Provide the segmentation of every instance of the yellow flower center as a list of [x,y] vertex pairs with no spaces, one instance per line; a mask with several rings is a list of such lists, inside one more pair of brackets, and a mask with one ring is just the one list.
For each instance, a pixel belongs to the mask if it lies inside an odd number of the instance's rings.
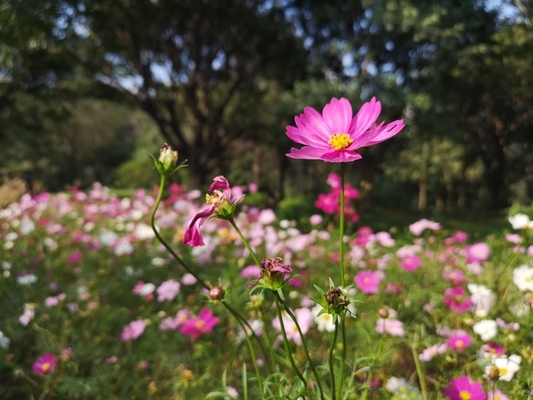
[[464,345],[463,341],[461,340],[457,340],[455,344],[457,348],[462,348]]
[[505,368],[499,368],[498,373],[499,371],[499,375],[500,377],[506,375],[508,372],[509,371]]
[[467,391],[461,391],[459,395],[460,399],[463,400],[470,400],[471,398],[471,394]]
[[195,323],[195,327],[200,330],[204,328],[205,324],[206,323],[202,320],[200,320]]
[[332,135],[328,141],[328,143],[334,150],[339,151],[344,150],[348,147],[353,143],[353,141],[350,137],[349,134],[343,133],[336,133]]
[[45,373],[49,371],[51,367],[50,363],[45,362],[45,363],[42,364],[41,368],[42,372],[46,372]]

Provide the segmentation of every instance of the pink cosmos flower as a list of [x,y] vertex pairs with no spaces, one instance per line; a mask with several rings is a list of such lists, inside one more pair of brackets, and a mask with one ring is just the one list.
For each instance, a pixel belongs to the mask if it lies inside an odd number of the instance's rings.
[[450,281],[451,283],[455,285],[459,285],[465,282],[466,278],[463,272],[459,270],[455,269],[451,269],[453,270],[445,270],[443,273],[443,278]]
[[358,160],[363,157],[356,152],[358,149],[380,143],[396,135],[404,126],[403,120],[397,120],[385,126],[383,122],[379,126],[375,124],[381,110],[381,103],[374,98],[364,104],[354,118],[351,103],[345,98],[338,99],[334,98],[323,108],[322,115],[312,107],[304,107],[304,113],[295,118],[296,127],[287,125],[286,134],[291,140],[304,145],[301,149],[292,148],[286,156],[296,159],[321,160],[328,162],[349,162]]
[[180,332],[186,335],[190,336],[191,341],[197,340],[202,333],[211,332],[215,326],[220,322],[219,318],[213,315],[212,310],[204,308],[200,312],[198,318],[190,318],[181,324],[180,328]]
[[232,191],[226,178],[222,176],[216,176],[208,191],[213,193],[211,194],[206,194],[206,202],[208,206],[199,210],[193,217],[189,223],[184,234],[183,243],[195,247],[204,245],[204,243],[199,229],[209,218],[215,216],[221,208],[226,205],[233,205],[241,201],[244,196],[232,199]]
[[431,360],[436,356],[440,354],[443,354],[448,348],[448,346],[444,343],[440,343],[442,344],[437,344],[429,347],[425,349],[424,350],[419,356],[419,359],[422,361],[427,362]]
[[462,331],[456,331],[450,335],[446,341],[447,347],[456,351],[461,351],[468,347],[472,344],[472,340],[470,336],[466,332]]
[[457,286],[450,288],[446,289],[444,293],[444,304],[449,307],[453,311],[459,313],[464,313],[470,310],[473,304],[471,300],[470,296],[463,287]]
[[488,395],[487,400],[510,400],[508,396],[506,396],[503,392],[498,389],[496,389],[496,390],[488,392]]
[[488,259],[490,255],[490,247],[485,243],[475,243],[465,249],[467,257],[467,263],[479,263]]
[[43,354],[32,366],[32,371],[40,375],[44,375],[50,373],[55,369],[56,363],[56,356],[52,353]]
[[450,383],[450,387],[444,389],[444,394],[451,400],[462,400],[466,399],[475,400],[486,400],[486,393],[482,389],[482,385],[478,382],[470,380],[468,376],[463,375],[457,378],[452,379]]
[[136,320],[138,321],[133,321],[129,324],[124,327],[121,335],[121,339],[123,342],[130,341],[134,340],[138,338],[143,334],[146,327],[145,321],[140,320]]
[[400,265],[405,271],[413,271],[419,268],[421,264],[421,261],[419,257],[413,255],[409,255],[407,256],[406,256],[401,260]]
[[378,293],[379,289],[379,284],[383,276],[383,272],[379,271],[361,270],[363,271],[358,272],[354,279],[356,286],[364,293],[369,294],[373,294]]
[[180,283],[172,279],[169,279],[161,284],[157,289],[158,299],[157,297],[158,302],[162,302],[165,300],[173,300],[180,291]]
[[404,327],[402,322],[396,319],[382,319],[377,320],[376,328],[376,332],[381,334],[386,333],[393,336],[398,336],[403,337],[405,333],[404,331]]

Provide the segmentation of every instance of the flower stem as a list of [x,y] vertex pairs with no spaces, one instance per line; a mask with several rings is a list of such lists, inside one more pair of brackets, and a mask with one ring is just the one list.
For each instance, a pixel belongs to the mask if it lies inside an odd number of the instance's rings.
[[257,266],[261,266],[261,263],[258,257],[255,252],[251,247],[248,241],[244,236],[232,217],[228,219],[228,220],[233,227],[236,231],[244,244],[248,250],[250,254]]
[[324,396],[322,387],[321,382],[315,367],[311,359],[306,342],[306,340],[301,330],[301,328],[294,314],[286,304],[281,300],[280,300],[284,308],[287,313],[291,318],[295,324],[297,328],[302,341],[302,345],[307,359],[309,363],[311,369],[316,379],[317,384],[320,392],[321,398],[324,399]]
[[425,378],[419,358],[416,349],[416,345],[414,342],[411,346],[412,353],[415,364],[416,369],[418,378],[420,385],[421,390],[423,399],[426,400],[428,399]]
[[[237,320],[239,324],[243,330],[246,340],[251,356],[255,371],[256,376],[260,390],[262,400],[266,398],[265,397],[262,378],[258,367],[257,360],[253,346],[249,336],[256,336],[247,321],[242,321],[239,313],[231,306],[224,301],[222,302],[226,307],[233,315]],[[262,343],[260,343],[261,346],[266,355],[265,350],[262,345]],[[247,327],[251,333],[248,335]]]
[[345,288],[345,279],[344,256],[344,241],[345,219],[345,195],[344,191],[345,187],[345,172],[344,163],[341,163],[341,181],[340,204],[340,211],[339,234],[339,257],[340,277],[341,287]]
[[334,332],[330,347],[328,354],[328,360],[330,372],[331,380],[331,398],[332,400],[336,400],[335,378],[334,367],[334,358],[333,353],[334,355],[334,350],[338,334],[338,326],[339,326],[336,322]]
[[275,300],[277,315],[280,322],[280,326],[282,334],[285,351],[290,364],[292,368],[296,374],[302,382],[304,386],[304,388],[307,387],[307,382],[305,378],[301,372],[296,365],[290,348],[285,328],[281,311],[280,298],[279,294],[275,291],[272,291]]
[[195,271],[186,263],[178,255],[170,246],[160,234],[155,226],[155,215],[158,208],[160,204],[164,191],[166,183],[166,176],[161,175],[160,184],[158,194],[154,205],[152,209],[150,220],[152,229],[154,232],[157,238],[161,243],[167,250],[185,270],[189,273],[206,289],[210,289],[209,285],[195,273]]

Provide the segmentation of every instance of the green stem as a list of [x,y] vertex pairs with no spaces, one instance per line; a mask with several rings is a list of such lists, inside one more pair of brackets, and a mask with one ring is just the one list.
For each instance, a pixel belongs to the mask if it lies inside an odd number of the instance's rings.
[[301,328],[294,314],[286,304],[280,299],[282,305],[287,313],[291,318],[295,324],[297,328],[302,341],[302,345],[307,359],[309,363],[311,369],[316,379],[319,389],[322,400],[324,396],[322,387],[321,382],[315,367],[311,359],[306,342],[304,335],[301,330]]
[[335,381],[334,364],[334,356],[333,358],[334,350],[338,334],[338,328],[339,324],[335,323],[335,328],[333,336],[328,354],[328,362],[330,371],[331,381],[331,399],[334,400],[336,399]]
[[424,377],[424,374],[422,370],[422,366],[419,359],[416,349],[416,345],[413,343],[411,347],[413,357],[419,381],[423,399],[426,400],[428,399],[426,384]]
[[152,229],[154,232],[157,238],[163,245],[167,250],[185,270],[193,276],[205,289],[210,289],[210,287],[204,280],[200,278],[190,266],[181,259],[178,255],[170,246],[160,234],[155,226],[155,215],[158,208],[162,199],[166,183],[166,177],[163,175],[161,175],[159,191],[154,205],[152,209],[150,220]]
[[[345,221],[345,170],[344,163],[341,163],[341,182],[340,205],[339,237],[339,256],[340,276],[341,286],[344,290],[346,284],[345,277],[344,254],[344,243]],[[340,324],[342,341],[341,358],[342,363],[341,368],[339,390],[339,399],[341,397],[344,381],[346,358],[346,351],[347,353],[346,344],[345,319],[345,314],[341,315],[341,320]],[[336,325],[336,331],[339,325]]]
[[[233,315],[237,320],[239,324],[243,330],[246,340],[251,356],[259,386],[262,399],[265,399],[263,383],[262,379],[257,362],[257,360],[253,346],[249,336],[256,336],[249,324],[245,321],[242,321],[239,313],[231,306],[224,301],[222,301],[226,307]],[[248,328],[250,332],[249,335],[246,328]],[[263,348],[263,352],[267,353],[264,348]],[[262,344],[260,343],[261,347],[263,347]]]
[[346,338],[345,319],[345,315],[343,314],[340,316],[341,320],[340,326],[341,328],[342,347],[341,352],[342,352],[341,363],[340,380],[338,396],[340,400],[342,397],[342,393],[344,382],[346,362]]
[[339,235],[339,255],[340,277],[341,287],[345,288],[345,279],[344,256],[344,241],[345,219],[345,195],[344,190],[345,186],[344,167],[344,163],[341,163],[341,182],[340,205],[340,212]]
[[261,263],[258,257],[255,252],[251,247],[248,241],[244,236],[239,228],[236,224],[232,216],[228,220],[229,222],[237,232],[243,243],[246,247],[257,266],[261,267]]
[[284,324],[281,310],[279,294],[277,292],[273,291],[276,306],[276,310],[279,321],[283,339],[285,351],[290,364],[292,368],[296,374],[302,382],[304,386],[304,388],[308,386],[306,380],[296,365],[291,352],[286,332]]

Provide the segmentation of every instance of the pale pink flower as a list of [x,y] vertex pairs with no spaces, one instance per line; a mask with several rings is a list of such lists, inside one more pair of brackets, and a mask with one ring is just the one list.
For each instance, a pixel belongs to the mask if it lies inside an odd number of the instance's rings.
[[380,143],[396,135],[404,126],[403,120],[397,120],[385,126],[383,122],[379,126],[375,124],[381,110],[381,103],[374,98],[369,102],[365,103],[354,118],[351,103],[345,98],[338,99],[334,98],[325,106],[321,114],[312,107],[304,107],[304,113],[299,116],[295,117],[296,126],[287,126],[286,133],[291,140],[304,145],[301,149],[292,148],[291,152],[287,154],[288,157],[297,159],[320,160],[328,162],[350,162],[363,158],[357,151],[358,149]]
[[127,341],[131,341],[136,339],[140,337],[144,332],[146,325],[143,320],[139,320],[131,322],[123,328],[121,335],[121,339],[123,342]]
[[437,344],[429,347],[424,350],[419,356],[419,359],[422,361],[427,362],[431,360],[436,356],[444,353],[448,348],[448,346],[444,343],[440,343],[442,344]]
[[[294,310],[294,315],[297,321],[298,322],[298,326],[296,324],[288,314],[284,312],[282,318],[288,340],[292,340],[298,345],[302,345],[302,340],[297,327],[299,326],[302,332],[302,334],[306,334],[314,322],[314,317],[310,309],[304,307]],[[276,330],[281,331],[281,326],[280,322],[278,318],[273,320],[272,325]]]
[[180,290],[180,283],[172,279],[169,279],[161,284],[157,289],[158,299],[157,297],[158,302],[162,302],[166,300],[172,300],[179,294]]
[[403,323],[396,319],[381,318],[377,320],[376,328],[376,332],[381,334],[385,333],[389,334],[393,336],[398,336],[403,337],[405,333]]

